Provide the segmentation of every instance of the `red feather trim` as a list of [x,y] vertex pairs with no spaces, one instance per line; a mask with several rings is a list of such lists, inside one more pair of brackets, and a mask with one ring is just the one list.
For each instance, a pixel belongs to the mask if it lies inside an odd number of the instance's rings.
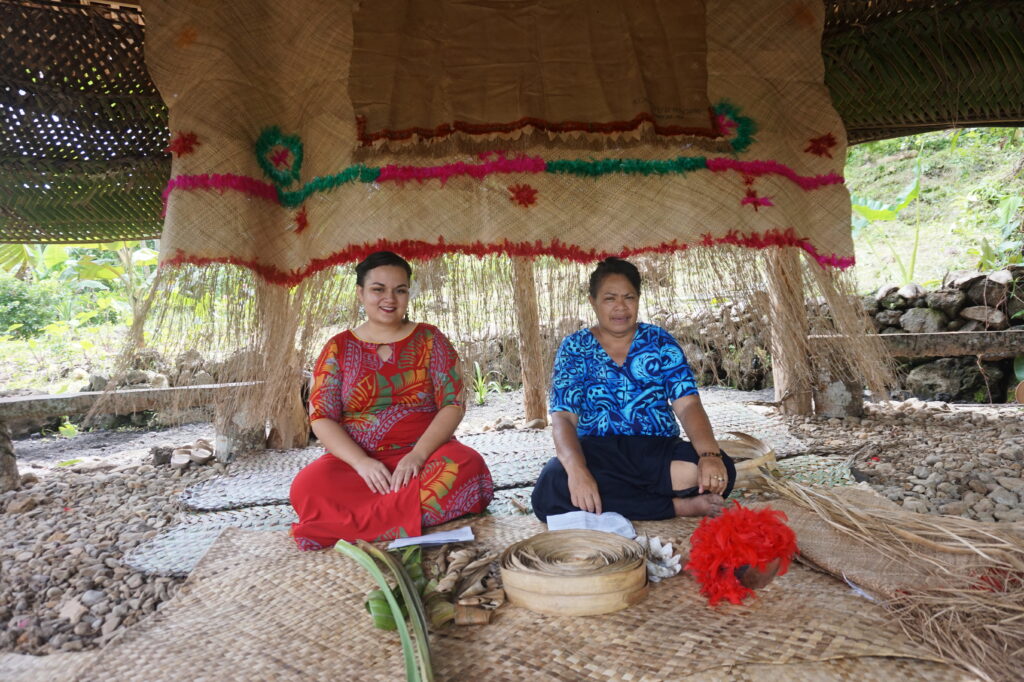
[[737,504],[716,518],[704,518],[690,539],[691,546],[690,557],[686,567],[701,584],[701,591],[709,600],[711,607],[724,599],[734,604],[739,604],[754,592],[743,586],[734,576],[734,569],[746,564],[762,571],[773,559],[780,559],[778,575],[786,574],[792,557],[797,551],[796,535],[784,522],[787,517],[783,512],[769,508],[753,510]]

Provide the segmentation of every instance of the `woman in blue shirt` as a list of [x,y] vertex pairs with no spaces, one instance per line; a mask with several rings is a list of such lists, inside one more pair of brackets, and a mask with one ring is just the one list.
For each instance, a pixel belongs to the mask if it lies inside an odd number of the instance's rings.
[[[720,450],[700,400],[694,376],[678,343],[665,329],[637,321],[641,283],[638,269],[627,261],[611,258],[602,261],[590,276],[589,299],[597,317],[597,325],[565,337],[556,356],[550,399],[550,409],[557,457],[546,463],[532,494],[534,512],[543,521],[550,515],[579,510],[593,512],[614,511],[634,520],[666,519],[676,516],[718,516],[735,481],[735,466]],[[680,440],[679,422],[690,440]]]

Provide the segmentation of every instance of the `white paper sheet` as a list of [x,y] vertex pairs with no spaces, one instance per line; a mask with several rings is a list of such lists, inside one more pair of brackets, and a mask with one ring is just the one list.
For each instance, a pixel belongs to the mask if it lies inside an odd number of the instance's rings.
[[637,533],[628,519],[615,512],[605,512],[600,515],[584,511],[575,511],[557,515],[548,515],[547,520],[548,530],[582,529],[602,531],[616,534],[631,539],[636,537]]
[[463,542],[469,542],[475,539],[472,528],[470,525],[453,530],[436,532],[414,537],[400,538],[395,540],[388,545],[388,549],[394,549],[414,545],[440,545],[448,543]]

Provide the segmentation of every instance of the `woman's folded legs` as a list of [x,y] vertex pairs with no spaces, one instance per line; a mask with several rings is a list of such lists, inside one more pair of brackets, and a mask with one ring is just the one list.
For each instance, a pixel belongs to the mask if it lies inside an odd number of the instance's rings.
[[[690,444],[678,438],[642,436],[581,437],[581,444],[588,468],[597,482],[604,511],[615,511],[632,520],[655,520],[683,516],[715,515],[724,503],[722,495],[698,495],[697,480],[698,455]],[[543,521],[550,515],[579,510],[570,500],[567,473],[556,457],[545,465],[534,488],[532,499],[535,514]],[[731,491],[736,475],[732,460],[723,455],[729,481],[725,493],[726,498]]]

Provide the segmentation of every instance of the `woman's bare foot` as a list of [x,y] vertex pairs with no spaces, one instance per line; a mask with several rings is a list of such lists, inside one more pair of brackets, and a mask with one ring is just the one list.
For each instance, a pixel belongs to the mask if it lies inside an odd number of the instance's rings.
[[724,498],[717,494],[710,493],[686,498],[674,498],[673,500],[676,516],[685,517],[699,517],[704,516],[715,517],[719,515],[723,512],[725,506],[725,502]]

